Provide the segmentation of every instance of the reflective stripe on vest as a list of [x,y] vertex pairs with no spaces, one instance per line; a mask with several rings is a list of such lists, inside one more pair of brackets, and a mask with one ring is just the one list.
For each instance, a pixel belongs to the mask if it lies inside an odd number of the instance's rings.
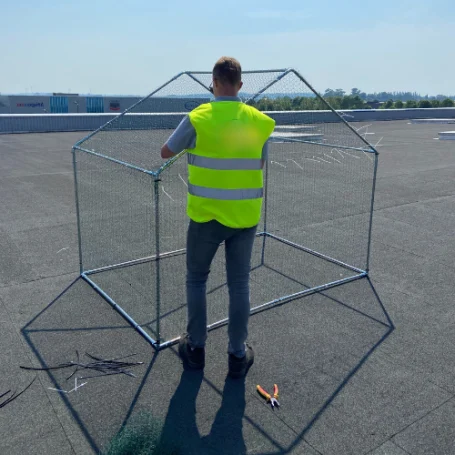
[[241,189],[225,189],[211,188],[194,185],[190,183],[188,186],[188,191],[191,195],[201,197],[220,200],[236,200],[257,199],[263,197],[263,188]]
[[195,155],[191,153],[187,153],[188,159],[188,164],[208,169],[219,170],[262,170],[262,159],[244,158],[213,158]]

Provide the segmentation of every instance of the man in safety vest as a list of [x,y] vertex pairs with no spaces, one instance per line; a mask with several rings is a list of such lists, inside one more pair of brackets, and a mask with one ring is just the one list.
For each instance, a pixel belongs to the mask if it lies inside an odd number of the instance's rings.
[[267,152],[267,141],[275,126],[274,120],[252,107],[241,102],[238,93],[242,86],[240,64],[235,58],[223,57],[216,62],[212,72],[214,101],[197,107],[185,117],[160,151],[165,160],[186,149],[188,158],[188,193],[187,212],[190,219],[187,237],[187,292],[188,318],[187,333],[180,338],[179,353],[184,363],[191,368],[202,369],[205,365],[205,345],[207,336],[206,285],[212,261],[220,244],[225,241],[226,269],[230,301],[228,333],[229,375],[233,377],[244,377],[254,361],[254,351],[246,343],[250,308],[249,291],[250,264],[256,229],[260,219],[263,193],[263,167]]

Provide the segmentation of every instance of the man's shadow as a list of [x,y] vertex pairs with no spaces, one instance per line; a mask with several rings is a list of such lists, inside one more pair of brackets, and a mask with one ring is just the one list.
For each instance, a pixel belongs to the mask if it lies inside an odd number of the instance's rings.
[[222,396],[222,402],[208,436],[201,437],[196,422],[196,401],[203,378],[203,371],[196,371],[184,370],[181,377],[180,382],[171,400],[161,435],[160,447],[178,447],[180,455],[210,454],[241,455],[247,452],[242,430],[246,403],[245,396],[245,380],[226,378]]

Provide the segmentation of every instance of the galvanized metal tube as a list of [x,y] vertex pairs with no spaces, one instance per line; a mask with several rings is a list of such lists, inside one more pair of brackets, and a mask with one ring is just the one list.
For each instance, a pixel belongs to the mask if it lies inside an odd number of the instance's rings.
[[140,333],[140,335],[146,339],[152,346],[156,348],[157,341],[152,338],[136,321],[105,292],[84,273],[81,276],[91,287],[113,307],[133,328]]
[[319,94],[308,82],[300,73],[293,69],[291,69],[290,72],[294,73],[301,81],[305,83],[316,96],[325,103],[328,108],[347,126],[350,130],[366,144],[375,152],[377,153],[374,147],[370,144],[360,135],[358,133],[338,112],[334,110],[330,104],[323,98]]
[[367,276],[366,272],[364,272],[359,274],[344,278],[318,286],[301,291],[296,293],[281,297],[266,303],[262,304],[251,309],[250,314],[253,315],[273,306],[277,306],[288,302],[295,299],[331,288],[353,281],[363,278]]
[[372,236],[373,216],[374,207],[375,193],[377,176],[378,160],[378,154],[375,154],[373,181],[371,198],[370,213],[369,225],[368,236],[367,255],[366,262],[366,272],[369,272],[370,263],[371,249]]
[[171,158],[165,162],[163,164],[155,173],[155,176],[159,176],[164,170],[173,164],[176,160],[180,159],[180,157],[187,153],[187,150],[186,149]]
[[[158,258],[154,255],[150,256],[123,262],[86,271],[85,270],[85,274],[88,275],[94,274],[102,272],[119,268],[122,268],[154,261]],[[186,248],[182,249],[176,250],[169,252],[161,253],[159,258],[171,257],[181,255],[186,253]]]
[[280,80],[292,70],[287,69],[289,70],[285,70],[274,79],[263,87],[262,89],[255,93],[252,97],[248,98],[245,102],[245,104],[247,104],[252,101],[276,83]]
[[[254,315],[274,306],[279,306],[290,301],[325,290],[350,282],[363,278],[367,276],[366,271],[364,273],[334,281],[329,283],[304,290],[293,294],[287,295],[255,307],[250,310],[250,315]],[[180,338],[179,337],[160,343],[154,340],[145,332],[143,336],[148,340],[153,347],[159,350],[169,347],[178,343]],[[207,326],[207,330],[211,331],[228,324],[229,319],[225,318]],[[101,295],[112,304],[111,301],[116,305],[102,290],[99,290]],[[135,322],[124,312],[128,321],[133,321],[132,325],[134,326]],[[90,279],[85,277],[86,281]],[[118,305],[114,307],[117,309]]]
[[282,238],[266,232],[266,235],[276,240],[293,247],[309,253],[315,256],[336,264],[353,271],[360,273],[365,273],[365,271],[359,268],[355,267],[343,262],[331,257],[315,251],[311,249]]
[[205,86],[200,80],[193,76],[194,75],[190,72],[186,73],[184,74],[186,74],[196,82],[202,86],[204,88],[210,93],[209,88],[210,87]]
[[180,338],[181,337],[177,337],[167,341],[163,342],[156,346],[157,350],[161,350],[176,344],[179,342]]
[[[268,194],[268,158],[265,163],[265,167],[264,190],[264,198],[263,202],[264,206],[264,213],[263,232],[267,234],[267,216]],[[261,254],[261,265],[264,265],[265,257],[265,251],[266,239],[267,235],[263,235],[262,249]]]
[[74,146],[74,148],[83,152],[99,157],[124,166],[134,170],[142,172],[151,175],[155,176],[157,174],[156,173],[125,162],[105,155],[100,153],[88,150],[79,146]]
[[156,328],[157,344],[159,348],[160,342],[160,305],[161,301],[160,262],[160,224],[159,201],[159,191],[160,179],[155,179],[153,187],[154,191],[155,233],[155,245],[156,267],[156,272],[155,270],[156,278]]
[[[285,71],[289,70],[285,68],[286,69],[278,69],[258,70],[251,70],[243,71],[242,69],[242,74],[246,74],[265,73],[285,72]],[[195,74],[207,74],[211,75],[213,73],[210,71],[186,71],[182,73],[185,74],[190,74],[188,73]]]
[[281,72],[285,72],[289,70],[289,68],[280,68],[282,69],[277,69],[259,70],[254,70],[242,71],[242,74],[248,74],[265,73],[272,73]]
[[75,194],[76,214],[77,224],[78,242],[79,262],[79,266],[80,274],[84,273],[83,272],[82,245],[81,234],[80,212],[79,201],[79,192],[78,187],[77,170],[76,149],[74,148],[72,149],[73,161],[74,184],[75,190]]
[[180,77],[183,73],[181,72],[160,86],[147,96],[135,103],[123,112],[106,123],[76,143],[77,147],[90,138],[101,130],[105,129],[107,126],[118,118],[123,116],[129,112],[142,102],[148,99],[168,85],[175,80]]
[[[350,282],[362,278],[367,277],[366,272],[356,275],[344,278],[318,286],[300,291],[299,292],[284,296],[252,308],[250,311],[250,315],[253,315],[262,311],[270,307],[280,305],[296,299],[306,295],[309,295],[318,292]],[[229,320],[228,318],[225,318],[207,326],[207,330],[213,330],[217,328],[227,324]]]

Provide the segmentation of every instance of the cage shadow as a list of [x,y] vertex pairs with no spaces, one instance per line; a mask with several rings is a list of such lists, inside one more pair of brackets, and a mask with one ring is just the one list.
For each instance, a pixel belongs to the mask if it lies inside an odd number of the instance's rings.
[[[351,327],[363,332],[334,351],[338,357],[349,356],[340,373],[340,364],[332,361],[335,353],[325,354],[326,359],[321,359],[318,352],[316,362],[307,370],[301,372],[297,366],[300,375],[291,370],[285,373],[283,396],[289,395],[282,403],[283,409],[273,414],[263,414],[255,401],[260,399],[253,390],[246,391],[244,382],[231,382],[227,378],[222,386],[221,376],[184,371],[169,404],[160,441],[172,439],[182,449],[181,454],[209,454],[234,455],[246,453],[254,437],[256,446],[258,437],[274,449],[255,452],[265,455],[282,455],[290,453],[302,442],[307,434],[349,382],[394,330],[394,326],[371,281],[366,278],[314,295],[314,302],[309,302],[310,298],[306,297],[273,310],[270,319],[278,318],[278,312],[294,312],[293,305],[309,306],[311,312],[316,312],[324,300],[325,306],[321,311],[332,311],[333,316],[344,312],[346,317],[341,324],[351,319]],[[284,359],[281,347],[275,350],[273,346],[268,350],[267,357],[271,365],[275,358],[284,360],[278,368],[268,365],[261,365],[262,372],[257,367],[252,369],[247,380],[248,388],[251,384],[262,383],[265,378],[275,378],[297,359]],[[214,404],[220,402],[214,418],[209,420],[207,436],[201,436],[201,431],[196,422],[196,401],[202,392],[207,399],[208,391],[201,392],[201,384],[209,389]],[[314,396],[306,416],[301,419],[293,412],[298,408],[305,408],[307,403],[302,402],[303,392],[293,394],[290,386],[298,376],[310,384],[307,393]],[[293,437],[283,441],[273,426],[283,425],[293,430]],[[365,307],[376,305],[387,322],[371,317]],[[314,380],[323,374],[329,379],[323,388]],[[361,320],[365,321],[369,329],[357,328]],[[282,414],[287,408],[292,408],[290,414]],[[293,336],[281,341],[285,345]],[[330,343],[337,344],[335,339]],[[267,349],[263,345],[260,350]]]
[[[295,419],[291,412],[285,417],[277,413],[261,422],[261,414],[253,413],[249,407],[252,400],[261,400],[239,383],[222,382],[220,375],[199,378],[221,402],[207,436],[201,437],[194,425],[180,427],[179,438],[191,442],[199,452],[189,450],[182,453],[215,453],[231,455],[245,453],[253,436],[261,438],[273,450],[264,450],[264,454],[283,455],[289,453],[304,440],[305,436],[351,379],[394,330],[394,326],[372,283],[366,278],[313,295],[294,301],[251,319],[252,323],[263,325],[265,333],[272,325],[289,324],[289,339],[298,344],[302,339],[296,339],[287,310],[282,310],[289,308],[294,319],[299,319],[294,315],[302,311],[320,321],[317,312],[335,308],[353,320],[355,330],[359,330],[358,321],[363,320],[371,326],[377,326],[378,330],[365,331],[359,338],[350,343],[340,344],[337,339],[328,340],[338,348],[335,353],[338,357],[350,353],[351,359],[342,374],[336,374],[329,361],[323,368],[327,375],[336,378],[322,391],[317,387],[308,389],[310,394],[318,395],[318,403],[312,403],[304,419]],[[23,336],[43,367],[73,359],[75,349],[101,355],[139,353],[150,358],[141,370],[139,383],[128,378],[104,378],[93,383],[81,394],[59,395],[93,450],[98,453],[117,432],[128,425],[132,416],[143,407],[147,397],[166,386],[168,379],[156,362],[161,353],[154,352],[130,326],[81,279],[72,283],[22,329]],[[192,421],[193,400],[198,396],[200,381],[184,372],[170,400],[165,419],[162,438],[167,439],[168,435],[185,414]],[[260,384],[264,377],[274,378],[279,372],[273,365],[261,365],[262,369],[250,370],[251,380]],[[293,429],[293,439],[284,441],[277,436],[267,421],[285,425]],[[57,372],[47,372],[54,388],[66,388],[65,376]],[[269,360],[282,358],[282,352],[265,344],[259,350],[268,350]],[[319,364],[314,363],[304,371],[305,381],[316,375]],[[371,308],[374,304],[387,322],[381,323],[378,316],[370,318]],[[288,385],[295,372],[288,370],[279,382]],[[281,366],[284,371],[295,362],[291,353]],[[292,395],[287,389],[288,400],[299,403],[303,395]],[[169,349],[174,364],[178,368],[178,359],[174,349]],[[226,440],[234,429],[237,436],[233,443]],[[313,302],[315,298],[323,299],[327,306],[321,310],[319,301]],[[113,345],[121,346],[121,352],[112,352]],[[332,352],[324,355],[327,361],[334,357]],[[312,340],[315,346],[324,341],[317,338]],[[317,337],[321,336],[320,329],[315,331]],[[289,403],[281,403],[288,408],[293,406]],[[358,348],[354,355],[351,351],[353,347]],[[296,421],[304,426],[296,428]]]
[[[88,379],[83,393],[61,393],[49,390],[48,394],[56,394],[63,402],[93,451],[99,453],[105,441],[127,422],[154,366],[158,355],[120,315],[116,312],[79,277],[71,283],[41,311],[21,329],[22,335],[38,361],[40,367],[45,368],[58,364],[76,360],[76,351],[80,352],[81,360],[91,360],[84,357],[86,352],[106,358],[112,358],[135,353],[134,360],[145,361],[143,365],[130,370],[140,379],[139,383],[128,376],[110,376]],[[48,370],[39,374],[47,374],[53,388],[68,391],[74,387],[74,377],[67,382],[68,375],[73,371],[64,370]],[[100,396],[106,396],[106,389],[111,389],[110,400],[114,397],[112,406],[100,405]]]
[[[361,315],[366,317],[385,326],[389,326],[393,325],[391,321],[374,288],[373,287],[373,292],[375,292],[381,309],[380,314],[373,316],[367,313],[365,309],[355,308],[355,306],[349,304],[331,295],[331,291],[319,291],[318,293],[325,296],[333,302],[342,306]],[[272,266],[267,264],[265,264],[262,266],[283,277],[288,279],[293,282],[298,284],[307,289],[311,288],[311,285],[300,280],[296,280],[296,279],[278,270]],[[372,286],[372,284],[368,276],[366,278],[368,283]],[[381,320],[378,318],[382,316],[386,319],[385,320]],[[339,285],[342,286],[343,282]]]
[[[372,336],[364,347],[364,352],[357,354],[358,358],[342,375],[338,375],[338,382],[322,403],[300,429],[294,424],[283,419],[296,433],[295,439],[289,444],[278,450],[265,450],[259,455],[285,455],[293,452],[298,445],[305,441],[305,437],[311,430],[324,413],[351,380],[368,361],[371,356],[387,339],[395,329],[394,324],[389,315],[376,289],[368,276],[360,280],[322,292],[318,293],[330,302],[339,305],[341,309],[349,309],[348,313],[362,317],[374,324],[382,328],[383,334],[378,333],[377,339]],[[364,311],[368,300],[377,306],[377,317],[373,317]],[[351,301],[346,302],[346,295],[351,295]],[[326,368],[326,373],[331,374],[329,369]],[[380,320],[381,314],[385,321]],[[351,286],[351,290],[347,289]],[[353,290],[355,294],[351,294]],[[361,310],[357,307],[362,307]]]

